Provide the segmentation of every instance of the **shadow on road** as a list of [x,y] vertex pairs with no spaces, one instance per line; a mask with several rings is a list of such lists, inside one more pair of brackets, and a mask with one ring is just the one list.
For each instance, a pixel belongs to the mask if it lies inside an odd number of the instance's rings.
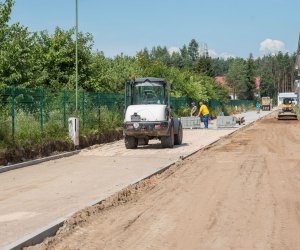
[[[161,143],[152,143],[154,144],[143,145],[139,145],[137,149],[140,150],[158,149],[162,149]],[[174,148],[177,148],[189,146],[189,143],[183,143],[180,145],[174,145]],[[168,149],[170,148],[165,148]]]

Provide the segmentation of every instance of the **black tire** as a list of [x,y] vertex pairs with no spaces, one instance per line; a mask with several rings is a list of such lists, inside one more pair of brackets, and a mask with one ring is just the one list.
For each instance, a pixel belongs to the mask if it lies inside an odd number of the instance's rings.
[[169,131],[169,136],[162,137],[161,139],[161,143],[163,148],[173,148],[174,144],[174,129],[173,125],[171,125]]
[[149,139],[145,138],[144,141],[144,145],[148,145],[149,143]]
[[137,148],[138,144],[138,139],[134,137],[130,136],[126,136],[125,139],[125,147],[128,149],[133,149]]
[[178,132],[174,137],[174,144],[176,145],[180,145],[182,144],[183,136],[183,131],[181,122],[179,122]]

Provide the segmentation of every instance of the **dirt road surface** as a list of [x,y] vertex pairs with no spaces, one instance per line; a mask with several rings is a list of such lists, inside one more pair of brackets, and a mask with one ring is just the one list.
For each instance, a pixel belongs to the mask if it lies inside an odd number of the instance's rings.
[[130,188],[101,204],[82,211],[73,216],[64,226],[56,236],[48,240],[32,249],[300,249],[300,156],[299,152],[300,136],[300,121],[278,121],[272,117],[258,122],[251,126],[225,139],[208,149],[201,151],[187,159],[178,163],[162,174]]

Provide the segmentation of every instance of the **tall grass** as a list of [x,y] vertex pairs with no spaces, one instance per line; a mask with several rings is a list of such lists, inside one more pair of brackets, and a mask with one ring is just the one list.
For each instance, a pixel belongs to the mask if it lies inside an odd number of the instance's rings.
[[[29,113],[20,109],[15,111],[15,133],[12,137],[12,117],[0,111],[0,147],[5,148],[11,145],[16,144],[26,147],[33,145],[40,145],[45,142],[61,140],[62,141],[69,141],[68,130],[67,123],[65,127],[63,116],[64,117],[62,110],[54,110],[44,114],[43,121],[44,119],[43,126],[41,126],[40,113]],[[113,130],[122,125],[122,115],[116,110],[110,110],[106,107],[100,107],[102,108],[89,111],[85,116],[85,127],[83,127],[83,122],[80,118],[80,135],[97,134],[105,133],[105,132]],[[80,114],[78,115],[82,118]]]
[[299,107],[295,107],[296,115],[297,113],[298,118],[300,118],[300,108]]

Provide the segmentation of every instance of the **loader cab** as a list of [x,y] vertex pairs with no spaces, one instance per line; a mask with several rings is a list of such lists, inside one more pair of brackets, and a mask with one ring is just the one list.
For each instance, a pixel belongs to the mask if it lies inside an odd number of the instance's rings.
[[126,84],[125,99],[126,109],[130,105],[145,105],[149,104],[166,105],[168,106],[169,102],[169,98],[168,83],[164,79],[156,78],[140,78],[127,83]]
[[286,105],[290,106],[293,105],[294,105],[294,99],[290,98],[284,98],[283,100],[283,104]]

